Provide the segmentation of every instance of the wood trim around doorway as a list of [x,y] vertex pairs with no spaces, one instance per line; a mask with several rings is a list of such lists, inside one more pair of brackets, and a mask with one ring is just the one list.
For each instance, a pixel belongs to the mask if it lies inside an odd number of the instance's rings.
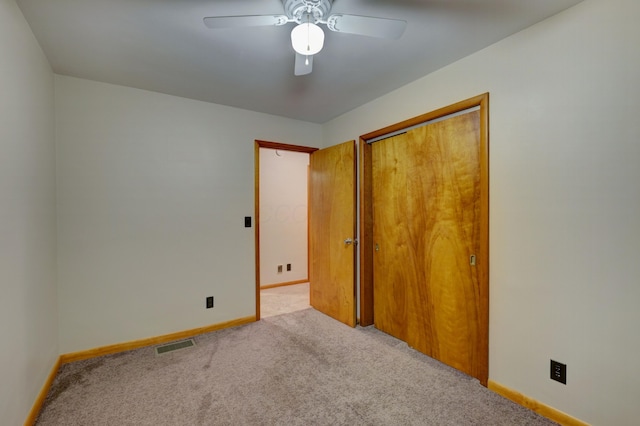
[[[368,142],[377,138],[469,109],[480,107],[480,206],[481,210],[480,225],[480,245],[483,256],[484,267],[479,277],[480,282],[486,286],[487,291],[482,293],[484,298],[479,302],[488,307],[489,267],[489,118],[488,110],[489,106],[489,93],[485,93],[440,109],[388,126],[361,136],[360,141],[360,224],[361,228],[360,245],[360,325],[365,326],[374,324],[373,263],[374,253],[373,230],[373,209],[372,204],[373,190],[372,167],[372,148]],[[488,378],[488,361],[481,375],[481,383],[486,387]],[[488,308],[487,311],[487,331],[486,342],[488,348]]]
[[260,160],[260,148],[276,149],[286,151],[306,153],[310,154],[318,150],[318,148],[280,143],[261,140],[255,140],[254,145],[254,208],[255,224],[254,228],[255,236],[255,276],[256,286],[255,290],[256,310],[256,321],[260,320],[260,291],[261,289],[260,280],[260,206],[259,202],[260,198]]

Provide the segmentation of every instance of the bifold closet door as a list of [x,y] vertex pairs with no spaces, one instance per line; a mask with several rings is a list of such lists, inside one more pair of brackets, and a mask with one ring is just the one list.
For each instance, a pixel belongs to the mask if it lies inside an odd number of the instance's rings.
[[480,112],[476,110],[429,124],[372,144],[374,264],[373,268],[374,316],[376,327],[407,342],[411,347],[481,380],[486,375],[488,334],[488,312],[486,288],[480,286],[477,264],[480,251]]

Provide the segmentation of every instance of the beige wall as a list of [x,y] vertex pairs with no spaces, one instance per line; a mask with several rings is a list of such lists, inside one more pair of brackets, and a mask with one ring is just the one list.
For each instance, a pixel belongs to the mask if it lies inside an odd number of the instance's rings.
[[53,72],[16,4],[13,0],[0,0],[0,343],[0,424],[17,425],[23,423],[58,355],[58,313],[55,280],[56,271],[55,258],[56,234],[54,119],[53,100]]
[[[60,346],[63,353],[81,350],[214,324],[255,314],[255,277],[254,228],[244,228],[244,216],[254,216],[254,139],[261,139],[301,145],[319,146],[322,137],[320,125],[144,91],[68,77],[55,76],[58,171]],[[206,296],[215,296],[215,308],[205,309]]]
[[[52,77],[51,70],[13,0],[0,0],[0,286],[0,340],[11,343],[0,352],[0,376],[9,386],[0,386],[0,411],[8,425],[22,423],[57,354],[172,332],[251,315],[255,312],[253,229],[243,228],[243,216],[253,216],[253,139],[261,139],[312,146],[330,145],[486,91],[491,92],[491,265],[490,378],[592,424],[633,424],[640,415],[636,399],[639,392],[640,310],[635,306],[640,298],[640,191],[640,123],[636,117],[640,101],[640,53],[636,41],[640,39],[640,3],[634,0],[589,0],[322,126],[154,93],[60,76]],[[550,357],[569,364],[566,387],[548,379]],[[53,139],[54,111],[57,143],[57,211]],[[217,308],[204,310],[204,298],[214,294]],[[58,218],[58,285],[56,289],[56,210]]]
[[[640,122],[637,115],[640,110],[640,24],[640,3],[635,0],[587,0],[577,6],[323,125],[327,144],[349,139],[388,125],[485,92],[490,92],[490,365],[489,378],[595,425],[636,425],[640,414],[637,400],[640,393],[640,343],[638,302],[640,297]],[[549,358],[568,364],[568,382],[565,386],[549,379]]]
[[[309,160],[309,154],[297,152],[260,148],[260,286],[308,279],[308,253],[307,222],[308,184],[307,180]],[[277,265],[283,265],[283,273],[277,273]],[[292,265],[291,271],[286,270],[287,263]]]

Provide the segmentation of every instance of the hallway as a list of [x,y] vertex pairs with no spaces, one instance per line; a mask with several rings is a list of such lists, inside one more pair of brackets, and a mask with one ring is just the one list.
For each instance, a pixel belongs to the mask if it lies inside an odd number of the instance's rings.
[[266,289],[261,290],[260,294],[261,312],[261,318],[269,317],[297,311],[309,308],[309,283],[303,283],[301,284],[291,285]]

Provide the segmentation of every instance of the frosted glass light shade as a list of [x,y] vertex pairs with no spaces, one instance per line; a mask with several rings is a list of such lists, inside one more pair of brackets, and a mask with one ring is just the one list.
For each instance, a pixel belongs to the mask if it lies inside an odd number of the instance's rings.
[[303,23],[296,26],[291,33],[292,46],[297,53],[308,56],[316,54],[322,49],[324,41],[324,32],[320,27],[312,23]]

